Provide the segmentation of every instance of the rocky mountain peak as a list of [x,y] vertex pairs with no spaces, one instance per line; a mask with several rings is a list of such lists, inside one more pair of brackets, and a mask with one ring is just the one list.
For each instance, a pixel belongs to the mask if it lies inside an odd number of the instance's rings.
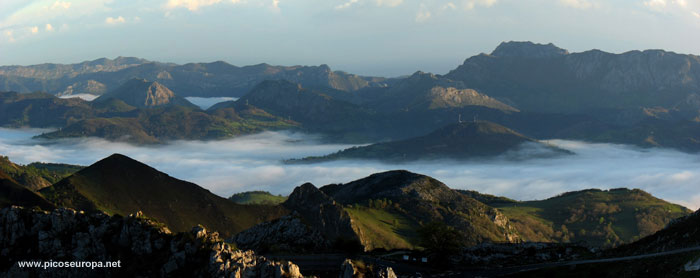
[[539,58],[549,58],[562,56],[570,54],[567,50],[558,47],[551,43],[547,44],[540,44],[529,42],[521,42],[511,41],[501,43],[491,54],[492,56],[505,57]]
[[103,95],[95,100],[97,102],[102,102],[111,99],[119,99],[130,105],[143,108],[146,107],[153,107],[173,104],[177,104],[187,106],[193,106],[192,104],[176,96],[175,93],[165,86],[157,82],[139,78],[135,78],[128,81],[118,88]]
[[334,203],[333,199],[320,190],[314,185],[310,183],[305,183],[300,186],[296,187],[285,202],[282,204],[286,207],[292,210],[305,211],[310,207],[315,207],[319,205],[326,204],[332,204]]

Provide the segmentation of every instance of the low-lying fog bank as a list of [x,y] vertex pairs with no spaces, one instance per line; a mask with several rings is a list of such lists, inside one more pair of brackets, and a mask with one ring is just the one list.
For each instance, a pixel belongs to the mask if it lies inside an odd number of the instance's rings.
[[205,110],[216,104],[221,102],[237,100],[239,98],[227,97],[185,97],[185,99],[198,106],[202,109]]
[[452,188],[470,189],[520,200],[543,199],[563,192],[591,188],[607,189],[620,187],[641,188],[659,197],[697,210],[700,205],[700,156],[664,149],[641,149],[624,145],[598,144],[560,140],[552,140],[548,142],[577,154],[550,158],[523,160],[492,159],[484,162],[432,161],[395,165],[369,161],[340,161],[303,165],[284,165],[279,160],[331,153],[351,146],[346,145],[320,144],[316,137],[299,133],[269,132],[227,140],[211,142],[193,141],[179,141],[156,147],[142,147],[96,139],[81,139],[50,142],[30,138],[46,130],[28,129],[0,129],[0,153],[19,163],[28,163],[36,161],[89,165],[113,153],[121,153],[150,165],[177,178],[194,182],[222,196],[228,197],[233,193],[250,190],[268,190],[275,194],[289,194],[294,187],[306,182],[312,182],[318,186],[338,182],[348,182],[376,172],[397,169],[404,169],[438,178]]

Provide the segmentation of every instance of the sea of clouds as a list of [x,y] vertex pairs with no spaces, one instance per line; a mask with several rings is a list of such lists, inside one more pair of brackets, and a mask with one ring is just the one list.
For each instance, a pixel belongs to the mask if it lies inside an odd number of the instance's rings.
[[681,204],[693,209],[700,207],[700,156],[666,149],[642,149],[625,145],[595,144],[574,141],[552,140],[547,142],[576,153],[553,158],[521,159],[491,159],[483,161],[436,161],[401,164],[390,164],[371,161],[340,161],[301,165],[285,165],[280,160],[332,153],[351,145],[323,144],[316,136],[298,133],[268,132],[221,141],[176,141],[165,145],[144,147],[92,138],[52,141],[39,140],[32,137],[48,130],[32,129],[0,129],[0,155],[9,156],[12,161],[24,164],[36,161],[89,165],[114,153],[124,154],[177,178],[194,182],[224,197],[240,191],[266,190],[276,194],[288,194],[297,186],[309,181],[318,186],[333,183],[344,183],[386,170],[403,169],[432,176],[453,188],[474,190],[521,200],[545,199],[564,192],[592,188],[606,189],[623,187],[643,189],[660,198]]
[[[239,98],[227,97],[185,97],[185,99],[198,106],[202,109],[205,110],[216,104],[221,102],[237,100]],[[92,101],[100,96],[97,95],[87,94],[75,94],[71,95],[59,96],[64,99],[71,98],[79,98],[88,101]]]
[[218,103],[228,101],[233,101],[238,99],[239,98],[227,97],[185,97],[185,99],[198,106],[202,109],[205,110]]

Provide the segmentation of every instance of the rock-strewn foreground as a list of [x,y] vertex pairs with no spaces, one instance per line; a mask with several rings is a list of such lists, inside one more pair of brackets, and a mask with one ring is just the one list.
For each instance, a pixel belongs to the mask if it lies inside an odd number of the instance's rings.
[[[52,212],[25,209],[20,207],[11,207],[0,210],[0,277],[132,277],[136,275],[147,277],[302,277],[297,265],[290,262],[276,262],[257,255],[252,251],[241,251],[222,241],[216,232],[209,232],[201,227],[195,227],[191,232],[174,234],[162,225],[145,217],[140,213],[126,217],[116,216],[111,217],[103,213],[87,214],[70,209],[57,209]],[[17,262],[22,260],[85,261],[121,261],[121,268],[54,268],[46,270],[42,268],[19,268]]]

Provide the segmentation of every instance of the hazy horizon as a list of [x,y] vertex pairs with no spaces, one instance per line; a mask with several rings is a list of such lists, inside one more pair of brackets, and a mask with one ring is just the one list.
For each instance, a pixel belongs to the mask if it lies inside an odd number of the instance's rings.
[[390,77],[410,74],[418,70],[442,74],[462,63],[466,58],[483,52],[489,53],[502,41],[531,41],[539,43],[551,43],[574,52],[596,49],[616,53],[632,50],[663,49],[680,53],[700,54],[700,38],[688,35],[700,32],[700,2],[683,0],[637,0],[633,1],[573,0],[543,1],[487,0],[433,1],[411,0],[337,0],[329,1],[307,0],[170,0],[150,1],[74,0],[8,0],[0,2],[0,65],[26,65],[46,63],[73,63],[105,57],[130,56],[173,63],[224,61],[236,65],[247,65],[263,63],[278,65],[313,65],[328,64],[331,68],[358,74]]

